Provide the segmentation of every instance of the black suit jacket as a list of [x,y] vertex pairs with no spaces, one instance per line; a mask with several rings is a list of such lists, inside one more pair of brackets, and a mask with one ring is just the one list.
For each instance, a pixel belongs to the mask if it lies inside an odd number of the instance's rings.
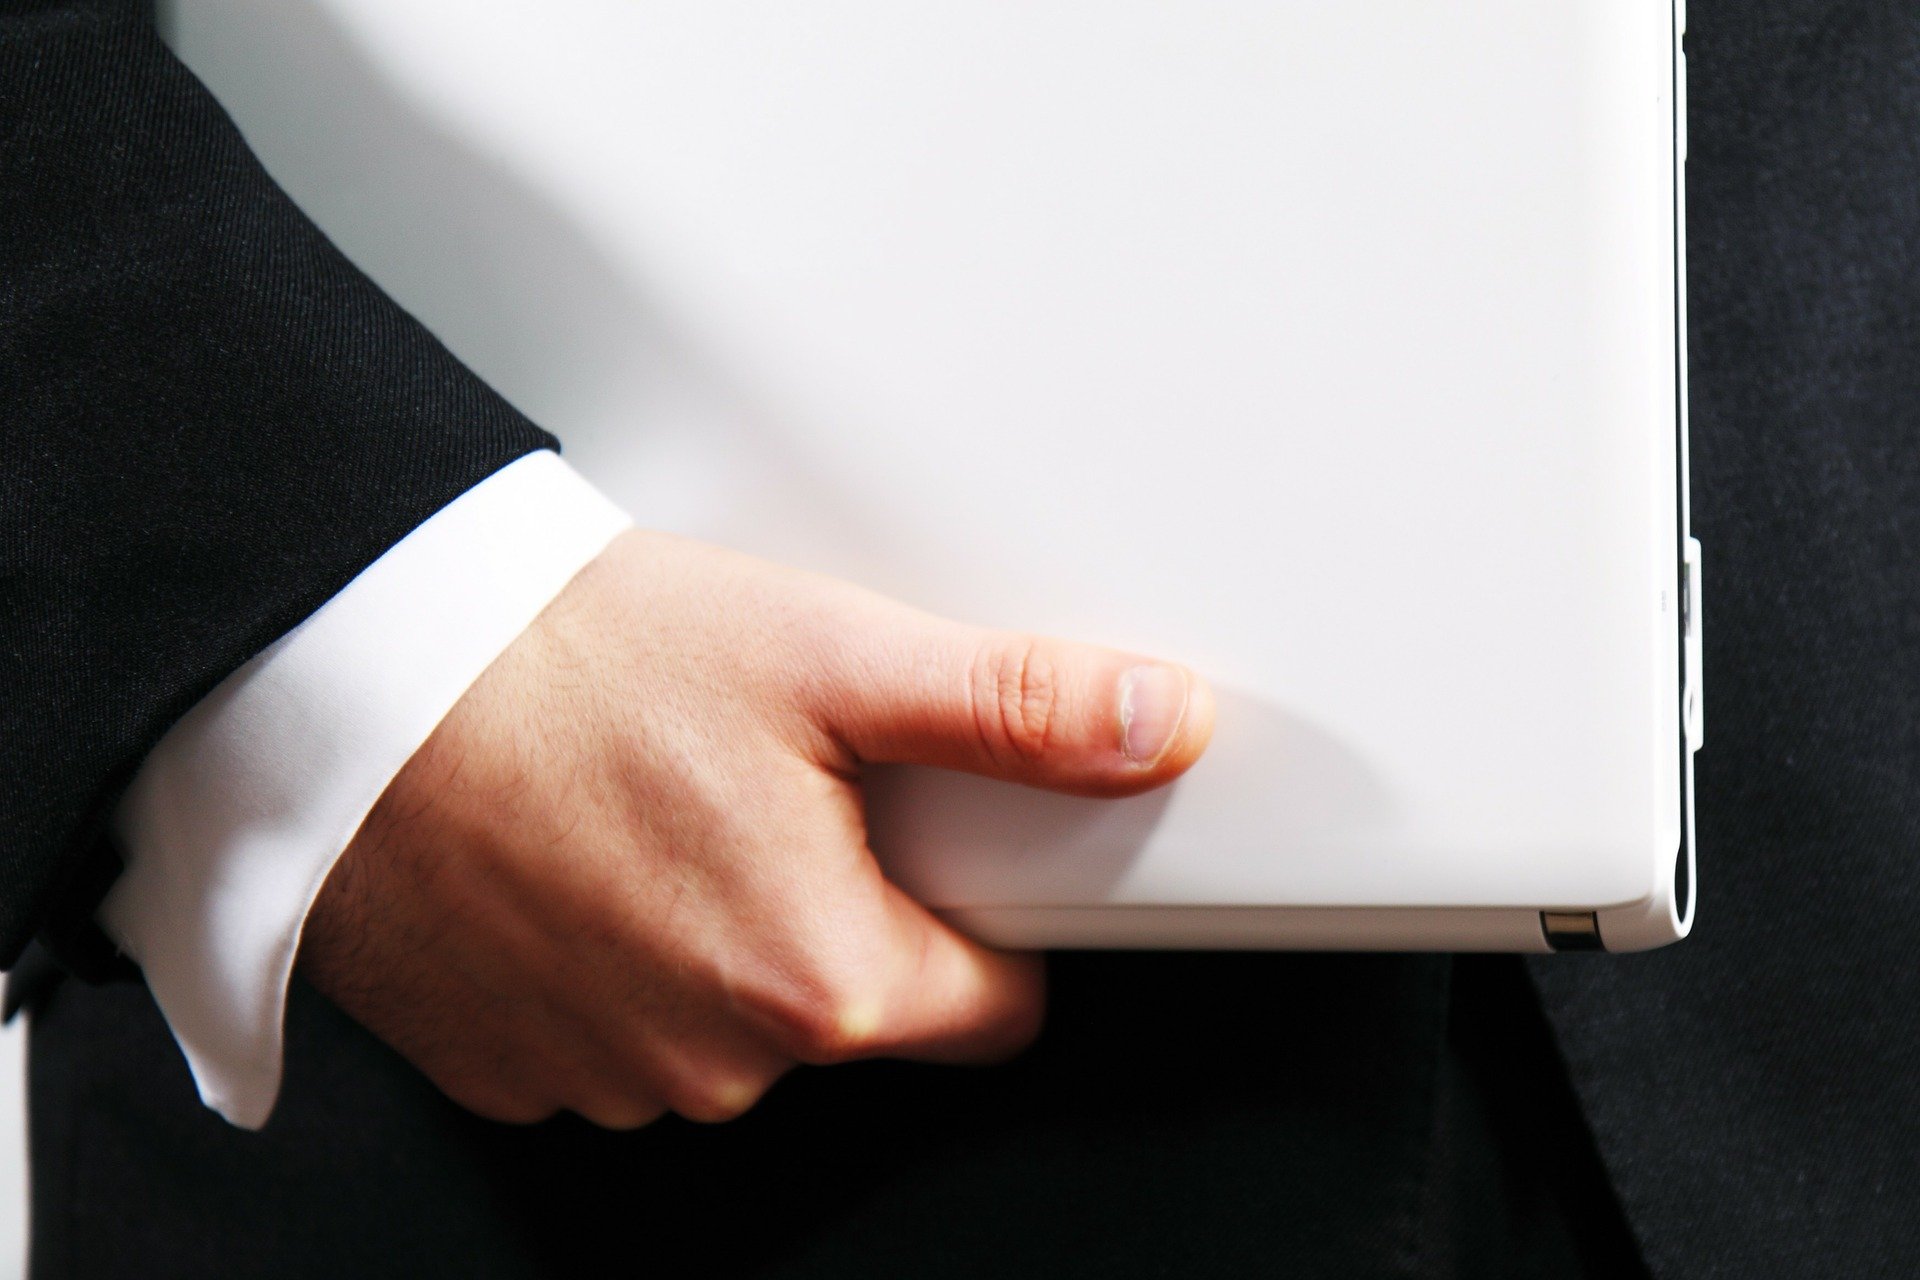
[[516,456],[552,444],[355,270],[267,179],[217,105],[159,45],[143,4],[0,5],[0,600],[0,966],[11,965],[36,930],[73,943],[112,871],[102,822],[142,759],[170,724],[237,666],[293,626],[441,505]]
[[[675,1245],[699,1250],[688,1272],[824,1275],[1626,1274],[1625,1240],[1662,1276],[1920,1275],[1920,981],[1913,962],[1920,841],[1920,306],[1920,14],[1892,0],[1694,0],[1690,219],[1695,525],[1707,548],[1708,749],[1699,759],[1700,919],[1692,940],[1648,957],[1539,959],[1456,965],[1442,958],[1075,957],[1061,964],[1055,1026],[1018,1066],[982,1075],[884,1064],[799,1077],[726,1131],[668,1123],[627,1138],[561,1122],[522,1133],[462,1117],[368,1037],[302,989],[293,1003],[288,1096],[265,1136],[237,1135],[197,1108],[163,1029],[140,988],[63,986],[41,1003],[34,1037],[37,1270],[54,1274],[291,1274],[299,1268],[521,1274],[611,1239],[660,1269]],[[40,929],[81,960],[83,923],[112,869],[99,830],[118,789],[171,720],[441,504],[515,455],[549,444],[344,262],[265,179],[217,108],[159,48],[136,5],[0,6],[0,708],[0,963]]]
[[1688,41],[1691,81],[1689,209],[1694,527],[1704,546],[1706,747],[1697,758],[1700,915],[1692,938],[1667,951],[1586,966],[1530,964],[1615,1181],[1658,1272],[1692,1276],[1895,1276],[1920,1274],[1920,741],[1920,69],[1920,8],[1900,0],[1692,0]]

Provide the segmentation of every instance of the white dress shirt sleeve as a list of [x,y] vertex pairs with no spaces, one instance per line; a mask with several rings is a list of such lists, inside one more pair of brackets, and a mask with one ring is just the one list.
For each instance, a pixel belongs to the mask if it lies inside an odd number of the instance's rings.
[[232,674],[171,729],[144,762],[113,818],[126,867],[97,915],[109,936],[139,965],[192,1070],[202,1101],[238,1126],[263,1126],[280,1088],[285,996],[306,915],[330,870],[385,787],[475,679],[630,520],[555,454],[541,451],[516,461],[461,495],[384,554],[308,619]]

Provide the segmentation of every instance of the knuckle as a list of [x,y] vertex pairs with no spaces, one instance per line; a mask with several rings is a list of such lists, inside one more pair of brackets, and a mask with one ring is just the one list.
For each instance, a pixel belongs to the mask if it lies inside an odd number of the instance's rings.
[[443,1093],[458,1106],[486,1120],[513,1125],[531,1125],[550,1119],[560,1110],[559,1101],[544,1096],[539,1088],[526,1083],[529,1078],[515,1068],[510,1057],[503,1052],[434,1070],[429,1076]]
[[1059,673],[1045,645],[1034,639],[986,641],[971,669],[971,704],[976,733],[989,757],[1003,764],[1028,762],[1043,756],[1050,745],[1059,711]]
[[843,998],[813,1004],[801,1022],[797,1055],[801,1060],[818,1065],[847,1062],[871,1055],[877,1045],[880,1020],[877,1003],[866,998]]
[[523,1126],[537,1124],[553,1117],[559,1109],[557,1105],[547,1101],[517,1094],[508,1090],[484,1087],[455,1087],[445,1091],[454,1102],[481,1118],[503,1124]]
[[630,1131],[645,1127],[660,1119],[665,1113],[665,1108],[657,1102],[614,1098],[581,1105],[573,1109],[586,1120],[600,1128],[617,1131]]
[[813,1065],[828,1065],[870,1055],[877,1042],[880,1025],[880,1003],[861,989],[845,982],[809,982],[798,990],[776,999],[770,1012],[779,1028],[782,1047],[795,1059]]
[[715,1072],[705,1074],[700,1079],[677,1088],[673,1096],[673,1110],[687,1120],[702,1124],[721,1124],[740,1118],[757,1103],[767,1087],[766,1083]]

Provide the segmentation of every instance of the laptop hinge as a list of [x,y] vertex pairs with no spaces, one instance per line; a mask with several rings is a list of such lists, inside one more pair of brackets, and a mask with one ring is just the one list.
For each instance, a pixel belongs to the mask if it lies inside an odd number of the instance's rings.
[[1542,931],[1549,947],[1556,952],[1585,951],[1604,951],[1605,947],[1600,935],[1596,912],[1563,912],[1541,911],[1540,916]]

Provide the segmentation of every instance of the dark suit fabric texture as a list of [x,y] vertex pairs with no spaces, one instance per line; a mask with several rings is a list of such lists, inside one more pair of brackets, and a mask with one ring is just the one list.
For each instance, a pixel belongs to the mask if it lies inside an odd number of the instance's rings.
[[33,1026],[34,1277],[597,1276],[1072,1280],[1117,1277],[1632,1277],[1642,1274],[1517,963],[1509,957],[1464,960],[1356,957],[1076,955],[1058,959],[1054,1021],[1037,1047],[1004,1068],[971,1069],[876,1063],[798,1072],[740,1121],[708,1128],[670,1118],[634,1134],[606,1133],[569,1118],[521,1129],[474,1119],[307,987],[296,985],[289,1018],[289,1075],[280,1107],[262,1134],[238,1132],[200,1106],[164,1025],[142,986],[62,984],[40,1002]]
[[[741,1122],[605,1134],[568,1119],[520,1129],[474,1120],[304,985],[293,991],[283,1102],[263,1135],[237,1132],[203,1109],[148,994],[137,982],[36,984],[30,1045],[35,1276],[568,1275],[812,1276],[1887,1277],[1920,1275],[1920,1096],[1915,853],[1920,833],[1920,146],[1920,11],[1896,3],[1694,2],[1689,207],[1694,525],[1706,548],[1707,748],[1698,759],[1700,920],[1691,940],[1650,956],[1511,958],[1083,954],[1057,957],[1053,1019],[1039,1046],[1010,1066],[978,1071],[880,1063],[795,1074]],[[170,719],[457,491],[544,441],[336,256],[259,174],[215,109],[127,15],[55,8],[0,23],[0,363],[6,654],[62,676],[44,695],[9,667],[0,934],[9,945],[84,917],[103,806]]]
[[1657,1274],[1694,1277],[1908,1277],[1920,1275],[1920,798],[1920,147],[1920,7],[1894,2],[1695,3],[1690,6],[1691,120],[1689,219],[1694,527],[1705,548],[1705,748],[1697,758],[1701,914],[1693,937],[1673,949],[1585,968],[1538,961],[1533,972],[1615,1183]]
[[217,105],[161,47],[140,5],[54,6],[18,13],[0,0],[0,599],[0,965],[11,966],[36,932],[86,964],[86,920],[113,868],[103,831],[114,801],[165,730],[231,671],[302,620],[431,513],[510,460],[553,442],[486,387],[343,258],[268,179]]

